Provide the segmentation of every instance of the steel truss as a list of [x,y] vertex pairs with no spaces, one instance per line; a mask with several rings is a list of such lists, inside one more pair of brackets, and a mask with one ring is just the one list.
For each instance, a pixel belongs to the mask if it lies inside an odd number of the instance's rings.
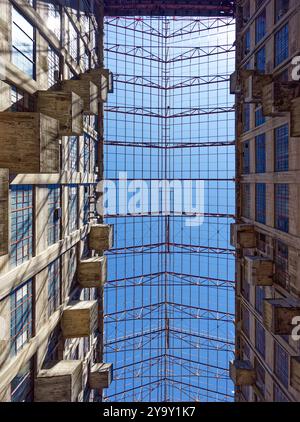
[[[234,67],[234,21],[232,17],[208,18],[153,17],[123,16],[126,10],[130,13],[126,2],[109,2],[111,12],[118,3],[119,9],[118,17],[105,17],[106,51],[106,65],[114,73],[114,91],[105,107],[106,117],[105,138],[106,178],[118,185],[120,171],[128,173],[127,182],[180,181],[205,181],[205,211],[189,211],[179,212],[173,209],[167,214],[162,211],[106,212],[105,219],[115,227],[115,245],[108,253],[108,279],[105,289],[105,359],[114,364],[114,382],[104,395],[105,401],[232,401],[233,387],[228,376],[228,363],[234,352],[234,266],[235,252],[229,245],[229,224],[234,218],[234,100],[228,96],[229,77]],[[187,221],[200,217],[204,219],[200,227],[188,226]],[[145,2],[139,2],[144,10],[149,10]],[[206,2],[219,7],[222,2]]]

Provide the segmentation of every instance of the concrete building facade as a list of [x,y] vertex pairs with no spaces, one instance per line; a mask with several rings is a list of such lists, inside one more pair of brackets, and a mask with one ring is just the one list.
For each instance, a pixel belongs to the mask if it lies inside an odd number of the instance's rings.
[[103,12],[97,1],[83,1],[3,0],[1,4],[0,23],[1,74],[0,89],[0,335],[0,401],[86,401],[101,400],[101,391],[110,384],[112,376],[112,366],[102,362],[103,346],[103,285],[106,279],[106,259],[102,252],[112,246],[112,227],[105,225],[96,209],[97,196],[96,187],[103,174],[103,104],[111,87],[111,76],[109,70],[103,68]]
[[237,1],[237,62],[236,71],[231,78],[231,90],[236,96],[237,119],[236,123],[237,179],[237,223],[231,227],[231,242],[237,249],[236,276],[236,359],[230,366],[231,376],[236,384],[236,401],[300,401],[300,344],[295,336],[296,318],[300,315],[299,224],[300,185],[299,180],[300,162],[299,127],[299,80],[295,80],[295,68],[292,64],[292,59],[300,55],[300,2],[296,0]]

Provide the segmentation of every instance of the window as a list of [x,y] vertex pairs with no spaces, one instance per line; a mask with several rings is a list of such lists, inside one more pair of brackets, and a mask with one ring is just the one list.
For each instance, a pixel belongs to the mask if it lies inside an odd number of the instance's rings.
[[83,224],[88,224],[90,216],[90,191],[89,186],[84,186],[84,195],[83,214]]
[[250,286],[247,280],[246,269],[245,265],[244,267],[244,272],[242,282],[242,294],[244,298],[248,301],[249,301],[250,297]]
[[53,48],[49,46],[48,49],[48,86],[49,88],[53,86],[57,81],[57,77],[59,73],[60,65],[60,61],[59,56]]
[[77,187],[75,186],[69,186],[68,190],[69,192],[69,199],[68,203],[69,207],[69,234],[70,234],[78,228],[78,194]]
[[19,373],[15,376],[11,382],[11,402],[33,402],[33,369],[32,360],[24,365],[21,369]]
[[275,342],[274,359],[274,370],[275,374],[281,382],[286,388],[288,388],[289,382],[289,359],[288,354],[279,344]]
[[288,246],[286,245],[282,242],[277,240],[275,244],[275,254],[274,258],[275,262],[275,279],[278,284],[285,288],[286,288],[288,280]]
[[265,394],[265,370],[261,364],[259,363],[258,359],[255,359],[256,378],[256,385],[260,392],[264,397]]
[[280,230],[285,232],[289,232],[289,186],[286,184],[275,184],[275,227]]
[[68,268],[68,287],[71,287],[72,285],[76,280],[76,274],[77,262],[76,249],[74,248],[72,248],[69,253]]
[[266,9],[264,9],[262,13],[256,18],[255,25],[255,40],[257,44],[265,35],[266,33]]
[[90,173],[90,158],[91,154],[90,153],[90,139],[89,135],[85,134],[84,135],[84,139],[83,156],[83,169],[84,173]]
[[34,110],[34,101],[32,96],[25,92],[14,86],[12,86],[11,89],[11,111],[14,112],[29,112]]
[[264,114],[263,116],[263,111],[262,107],[260,107],[255,110],[255,125],[256,127],[260,126],[264,124],[266,120]]
[[243,173],[245,174],[249,174],[250,172],[250,154],[249,141],[245,141],[243,144]]
[[289,57],[289,29],[288,24],[285,24],[275,35],[275,66],[277,66],[280,64]]
[[68,50],[71,56],[76,63],[79,64],[79,42],[77,30],[75,28],[70,19],[69,21],[69,41]]
[[14,356],[20,351],[29,340],[32,335],[32,281],[30,280],[24,284],[16,289],[11,295],[11,352]]
[[255,303],[255,307],[258,313],[261,315],[263,314],[263,308],[265,296],[265,291],[264,287],[256,286],[255,290],[256,298]]
[[265,138],[265,134],[261,134],[255,138],[256,156],[256,173],[265,173],[266,169],[266,157]]
[[289,0],[275,0],[275,22],[277,22],[286,14],[289,9]]
[[250,220],[250,211],[251,193],[251,185],[248,183],[244,183],[246,184],[242,184],[242,201],[243,199],[242,205],[243,203],[242,210],[242,214],[245,218],[249,218]]
[[266,52],[265,47],[263,47],[256,53],[255,58],[255,69],[262,73],[265,73],[266,63]]
[[47,27],[54,32],[54,33],[59,40],[60,40],[61,36],[61,21],[60,10],[60,6],[56,4],[48,3],[48,14]]
[[250,317],[249,312],[246,308],[242,307],[242,320],[243,330],[246,335],[249,335],[250,333]]
[[250,29],[248,29],[245,34],[244,37],[244,56],[245,56],[250,52],[251,48],[251,40]]
[[260,355],[264,358],[265,358],[265,331],[262,325],[256,320],[255,325],[255,342],[256,348]]
[[273,402],[289,402],[289,400],[278,385],[276,384],[274,384],[274,398]]
[[257,185],[256,183],[256,221],[262,224],[266,224],[266,185],[262,183],[258,183]]
[[61,280],[60,261],[58,258],[57,260],[50,264],[48,268],[48,315],[51,316],[57,309],[60,304],[60,290]]
[[48,342],[47,349],[44,361],[46,363],[53,361],[57,361],[59,358],[59,348],[60,330],[60,326],[58,325],[51,334],[49,339]]
[[33,231],[32,233],[33,220],[32,216],[33,210],[32,187],[24,185],[14,186],[11,186],[11,242],[10,261],[12,266],[17,266],[28,260],[32,256],[33,250]]
[[12,39],[12,63],[25,73],[31,78],[34,79],[35,77],[35,31],[33,26],[14,8],[12,8],[12,31],[11,35]]
[[287,124],[275,129],[274,137],[275,139],[275,172],[288,171],[289,169],[289,133],[288,126]]
[[250,104],[247,104],[247,103],[243,105],[243,131],[246,132],[250,130]]
[[59,241],[60,239],[60,230],[61,206],[60,187],[55,185],[49,186],[48,201],[48,244],[49,246]]
[[74,172],[77,172],[78,170],[78,139],[76,136],[73,136],[69,137],[69,169]]
[[258,10],[262,4],[263,4],[265,0],[256,0],[256,10]]
[[243,22],[246,23],[247,23],[250,18],[250,1],[249,1],[245,2],[245,3],[243,7]]

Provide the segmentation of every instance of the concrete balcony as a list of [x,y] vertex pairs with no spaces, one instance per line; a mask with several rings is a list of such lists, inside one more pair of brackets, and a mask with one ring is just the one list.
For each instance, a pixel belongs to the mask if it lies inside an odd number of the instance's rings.
[[245,268],[245,272],[247,280],[250,285],[257,286],[273,286],[274,265],[272,260],[263,257],[257,256],[244,256]]
[[293,388],[298,392],[300,392],[300,357],[298,356],[294,356],[296,357],[291,357],[290,366],[290,383]]
[[300,137],[300,97],[293,100],[292,100],[291,104],[290,123],[290,135],[293,137]]
[[99,389],[108,388],[110,385],[113,379],[113,368],[112,364],[102,363],[96,363],[91,369],[89,376],[89,385],[91,389]]
[[240,70],[240,75],[242,83],[242,87],[243,87],[242,91],[244,94],[244,101],[247,103],[259,103],[262,101],[263,93],[263,88],[268,84],[272,82],[272,75],[259,73],[258,71],[254,70]]
[[98,288],[104,285],[106,281],[107,275],[107,261],[106,257],[102,256],[100,257],[95,257],[80,261],[79,265],[78,276],[78,282],[82,288]]
[[254,369],[249,361],[235,360],[231,362],[230,361],[229,372],[230,377],[236,386],[250,386],[256,383],[256,373]]
[[256,247],[256,235],[255,230],[253,225],[249,224],[245,224],[241,223],[242,224],[231,224],[230,231],[230,239],[231,245],[238,249],[245,248],[252,248]]
[[63,136],[79,136],[83,134],[83,115],[84,107],[82,98],[73,92],[63,91],[37,91],[37,105],[38,111],[59,120],[59,134]]
[[103,251],[111,249],[113,246],[113,226],[111,225],[101,224],[97,224],[92,226],[91,227],[89,235],[89,247],[99,253],[102,253]]
[[73,301],[64,309],[62,317],[61,324],[62,331],[64,338],[75,338],[88,337],[96,330],[97,326],[98,315],[97,310],[98,310],[97,301]]
[[86,79],[81,80],[66,80],[62,82],[62,87],[63,91],[68,92],[73,92],[77,94],[83,101],[83,110],[85,114],[97,115],[98,111],[98,96],[99,98],[98,87],[93,82]]
[[80,76],[81,79],[90,81],[97,85],[99,92],[99,101],[104,102],[106,102],[108,97],[108,93],[112,92],[113,88],[113,81],[112,74],[108,69],[100,68],[96,68],[88,71]]
[[75,402],[82,389],[83,375],[82,362],[79,360],[64,360],[56,363],[53,363],[44,369],[41,370],[37,376],[35,383],[34,393],[36,402]]
[[291,335],[292,331],[295,326],[292,323],[294,317],[299,317],[300,313],[300,302],[295,299],[291,298],[281,298],[277,299],[264,299],[264,311],[263,318],[265,327],[272,333],[275,335]]
[[262,92],[262,107],[264,116],[276,117],[285,114],[291,110],[292,101],[297,95],[297,82],[291,82],[273,81],[263,87]]
[[10,173],[18,174],[27,173],[58,173],[60,161],[59,146],[59,122],[54,118],[44,114],[27,112],[0,112],[0,167],[7,168]]

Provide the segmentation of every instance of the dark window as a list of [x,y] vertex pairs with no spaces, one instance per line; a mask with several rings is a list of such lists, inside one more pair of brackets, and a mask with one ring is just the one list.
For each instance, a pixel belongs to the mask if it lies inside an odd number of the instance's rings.
[[260,392],[264,397],[265,394],[265,370],[262,365],[261,365],[257,359],[255,359],[256,378],[256,385]]
[[243,203],[242,211],[242,215],[246,218],[250,218],[250,212],[251,194],[251,185],[248,183],[246,183],[242,185],[242,205]]
[[275,35],[275,66],[277,66],[280,64],[289,57],[289,29],[288,24],[285,24]]
[[256,18],[255,27],[255,40],[257,44],[265,35],[266,33],[266,12],[265,8],[261,14]]
[[262,233],[258,233],[257,238],[257,248],[262,252],[266,252],[266,235]]
[[77,186],[69,186],[68,190],[69,192],[69,199],[68,203],[69,209],[69,234],[77,230],[78,226],[78,190]]
[[247,103],[243,105],[243,131],[246,132],[250,130],[250,104],[247,104]]
[[11,402],[33,402],[33,369],[32,360],[25,365],[21,369],[17,375],[15,376],[11,382]]
[[14,356],[20,351],[29,340],[32,335],[32,281],[30,280],[24,284],[13,292],[10,297],[11,305],[11,352]]
[[85,134],[84,135],[84,140],[83,157],[83,161],[84,173],[90,173],[90,156],[91,158],[90,150],[90,146],[91,144],[89,135]]
[[60,214],[61,210],[61,206],[60,187],[55,185],[49,186],[48,203],[48,245],[51,245],[59,241],[60,237],[60,221],[61,217]]
[[255,58],[255,67],[259,72],[263,73],[265,72],[266,64],[266,52],[265,47],[263,47],[256,53]]
[[250,317],[249,312],[246,308],[242,307],[242,320],[243,330],[245,334],[249,336],[250,332]]
[[14,112],[29,112],[34,110],[34,101],[32,96],[25,92],[14,86],[12,86],[11,89],[11,111]]
[[44,362],[46,363],[52,361],[57,361],[59,358],[59,349],[60,331],[60,327],[59,324],[51,334],[49,339],[48,342],[46,354]]
[[258,183],[257,185],[256,183],[256,221],[262,224],[266,224],[266,185],[262,183]]
[[275,374],[281,382],[286,388],[288,388],[289,382],[289,360],[288,353],[276,342],[275,341],[274,360],[274,370]]
[[60,292],[61,278],[60,261],[58,258],[57,260],[50,264],[48,268],[48,313],[50,317],[55,311],[56,311],[60,304]]
[[281,389],[277,384],[274,384],[274,402],[289,402],[289,400],[282,390]]
[[264,114],[263,116],[263,111],[262,107],[260,107],[255,110],[255,125],[256,127],[260,126],[264,124],[266,120]]
[[265,291],[264,287],[256,286],[256,287],[255,291],[256,295],[255,307],[257,311],[261,316],[263,313],[263,308],[265,296]]
[[90,190],[89,186],[84,186],[84,195],[83,214],[83,224],[88,224],[90,217]]
[[74,248],[72,248],[69,253],[70,253],[68,263],[68,283],[69,287],[73,285],[73,284],[76,280],[76,274],[77,262],[76,249]]
[[243,144],[243,173],[245,174],[249,174],[250,172],[250,152],[249,141],[245,141]]
[[32,256],[33,250],[33,233],[32,229],[33,225],[33,209],[32,188],[31,186],[19,185],[20,186],[13,185],[11,188],[11,242],[10,261],[12,266],[17,266],[28,260]]
[[276,241],[275,246],[275,254],[274,258],[275,262],[275,279],[278,284],[285,288],[286,288],[288,281],[288,246],[282,242],[280,241]]
[[289,171],[289,135],[288,124],[282,126],[275,129],[275,172],[285,171]]
[[251,48],[251,40],[250,29],[248,29],[245,34],[244,37],[244,54],[245,56],[250,52]]
[[49,88],[53,86],[57,81],[57,76],[59,76],[60,62],[59,56],[55,50],[51,47],[49,45],[48,50],[48,86]]
[[285,232],[289,232],[289,186],[286,184],[275,184],[275,227],[280,230]]
[[245,2],[245,3],[243,7],[243,22],[244,24],[248,22],[250,18],[250,1],[249,1]]
[[262,325],[256,320],[255,325],[255,342],[256,348],[260,355],[264,358],[265,358],[265,331]]
[[256,173],[265,173],[266,169],[266,151],[265,138],[265,134],[261,134],[255,138],[256,158]]
[[266,0],[256,0],[256,9],[257,11],[260,7],[265,1]]
[[11,34],[12,40],[12,63],[25,73],[31,78],[34,79],[35,77],[35,30],[33,26],[14,8],[12,8],[12,30]]
[[289,9],[289,0],[275,0],[275,22],[277,22],[286,14]]

